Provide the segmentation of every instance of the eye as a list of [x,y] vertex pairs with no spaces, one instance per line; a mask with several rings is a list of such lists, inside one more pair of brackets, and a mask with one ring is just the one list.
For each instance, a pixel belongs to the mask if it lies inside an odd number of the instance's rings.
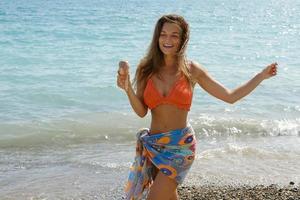
[[177,35],[172,35],[173,38],[179,38],[179,36]]

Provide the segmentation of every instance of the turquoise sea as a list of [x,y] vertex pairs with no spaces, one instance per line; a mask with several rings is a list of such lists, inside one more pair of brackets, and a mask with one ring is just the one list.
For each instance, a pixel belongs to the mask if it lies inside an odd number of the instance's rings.
[[182,15],[189,22],[191,30],[187,53],[188,58],[202,64],[214,78],[227,87],[233,89],[250,79],[267,65],[273,62],[278,62],[278,75],[263,82],[250,95],[233,105],[227,104],[211,96],[198,86],[195,89],[189,120],[197,135],[198,143],[196,159],[185,184],[288,184],[290,180],[300,185],[300,20],[300,0],[220,0],[171,0],[163,1],[113,0],[109,1],[99,0],[59,0],[48,1],[44,0],[0,0],[0,199],[120,199],[135,151],[135,135],[138,129],[150,126],[150,115],[140,119],[135,115],[124,92],[116,87],[116,74],[119,60],[129,60],[132,78],[139,61],[145,54],[150,43],[155,23],[162,14],[175,13]]

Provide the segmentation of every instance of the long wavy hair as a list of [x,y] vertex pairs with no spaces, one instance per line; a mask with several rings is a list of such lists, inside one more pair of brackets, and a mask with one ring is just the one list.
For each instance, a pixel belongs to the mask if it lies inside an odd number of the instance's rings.
[[176,60],[179,70],[185,75],[191,86],[193,85],[190,73],[187,67],[188,63],[186,57],[185,52],[189,38],[189,26],[183,17],[175,14],[171,14],[167,15],[163,15],[157,22],[154,31],[152,40],[147,52],[145,56],[140,62],[136,70],[135,76],[133,82],[135,90],[138,84],[142,83],[143,81],[148,79],[150,76],[159,72],[160,67],[164,65],[164,55],[159,46],[159,39],[162,28],[165,23],[173,23],[178,25],[181,29],[181,40],[180,44],[179,49],[176,55]]

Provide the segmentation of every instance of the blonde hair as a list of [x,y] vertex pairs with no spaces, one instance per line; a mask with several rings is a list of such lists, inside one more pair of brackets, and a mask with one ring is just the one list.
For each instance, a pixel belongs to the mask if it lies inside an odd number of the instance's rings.
[[164,65],[164,56],[163,52],[159,49],[159,39],[162,28],[165,23],[173,23],[178,25],[181,29],[181,41],[179,50],[176,55],[177,63],[180,71],[185,75],[191,86],[193,85],[190,73],[187,67],[188,63],[185,54],[185,52],[189,38],[189,26],[183,17],[175,14],[171,14],[167,15],[163,15],[157,22],[154,31],[152,40],[147,53],[145,57],[141,60],[136,70],[135,76],[133,82],[135,90],[139,84],[143,81],[148,79],[152,75],[159,72],[159,68]]

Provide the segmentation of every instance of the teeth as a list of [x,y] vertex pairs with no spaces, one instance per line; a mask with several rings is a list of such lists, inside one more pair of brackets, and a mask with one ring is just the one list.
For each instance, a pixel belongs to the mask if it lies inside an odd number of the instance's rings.
[[164,47],[173,47],[173,45],[169,45],[165,44]]

